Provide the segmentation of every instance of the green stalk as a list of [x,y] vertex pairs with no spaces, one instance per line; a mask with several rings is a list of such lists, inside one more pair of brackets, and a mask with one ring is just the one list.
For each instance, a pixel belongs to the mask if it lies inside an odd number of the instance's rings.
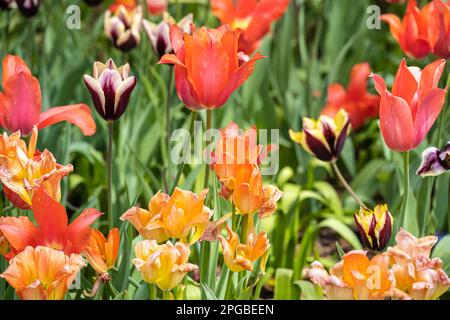
[[243,244],[246,244],[247,240],[248,230],[250,223],[249,223],[251,218],[249,214],[246,214],[242,216],[241,236],[241,241],[239,241]]
[[232,299],[233,283],[233,273],[229,268],[228,270],[227,284],[225,294],[225,300],[230,300]]
[[[177,186],[184,169],[185,164],[184,162],[180,164],[176,175],[174,183],[170,191],[170,194],[172,194],[174,190]],[[191,115],[191,120],[189,128],[190,136],[191,140],[193,139],[194,133],[195,121],[197,117],[198,113],[196,112],[192,112]]]
[[112,173],[113,155],[113,142],[114,126],[112,121],[108,121],[108,131],[109,133],[108,138],[108,142],[107,165],[107,173],[108,177],[107,194],[108,216],[108,222],[110,231],[114,226],[114,215],[112,207],[112,179],[113,171]]
[[410,179],[409,175],[410,167],[409,155],[409,151],[403,153],[404,163],[404,168],[403,172],[404,178],[404,191],[401,209],[399,220],[395,229],[395,234],[404,224],[405,217],[406,213],[406,210],[409,198],[409,191]]
[[170,300],[171,296],[170,291],[168,290],[163,290],[163,300]]
[[367,208],[365,205],[355,192],[351,187],[344,177],[336,163],[337,162],[332,162],[331,164],[336,174],[336,175],[345,188],[355,200],[358,204],[359,206],[363,208]]
[[[171,116],[170,110],[171,106],[170,105],[172,95],[173,87],[174,72],[171,71],[169,77],[168,89],[166,97],[165,121],[166,123],[166,146],[168,154],[170,155],[170,143],[171,127],[170,114]],[[167,168],[169,179],[170,181],[171,177],[171,162],[168,158],[167,164]]]
[[[209,184],[210,167],[209,164],[205,163],[205,175],[204,184],[204,188],[208,188]],[[212,122],[212,110],[207,110],[206,130],[207,132],[210,128],[211,130]]]
[[156,300],[156,286],[152,284],[148,284],[149,290],[149,300]]

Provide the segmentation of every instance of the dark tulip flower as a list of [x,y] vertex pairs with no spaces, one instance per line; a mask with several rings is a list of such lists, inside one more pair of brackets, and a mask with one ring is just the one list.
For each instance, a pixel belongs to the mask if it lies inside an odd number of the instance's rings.
[[41,0],[16,0],[16,3],[19,10],[23,15],[27,17],[31,17],[37,14]]
[[131,94],[136,85],[137,81],[135,77],[130,75],[130,67],[128,63],[118,68],[117,68],[112,59],[109,59],[105,64],[98,62],[94,62],[93,72],[93,76],[84,75],[84,81],[90,93],[95,107],[100,116],[107,121],[114,121],[120,118],[127,108]]
[[442,174],[450,170],[450,140],[445,147],[441,150],[435,147],[430,147],[424,150],[422,154],[422,162],[418,170],[417,169],[417,174],[423,177],[430,176],[437,176]]

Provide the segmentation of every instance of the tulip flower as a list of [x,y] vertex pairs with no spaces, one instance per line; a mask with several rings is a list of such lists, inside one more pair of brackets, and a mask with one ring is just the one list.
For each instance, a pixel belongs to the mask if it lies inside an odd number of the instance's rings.
[[306,274],[314,284],[321,286],[324,290],[329,300],[381,300],[393,296],[394,284],[391,270],[389,270],[389,257],[384,254],[377,255],[370,260],[366,255],[366,251],[357,250],[346,253],[343,257],[343,260],[331,268],[329,274],[320,262],[316,261],[311,264],[311,268],[307,270]]
[[74,170],[72,165],[62,165],[57,163],[52,153],[47,150],[40,152],[36,149],[38,130],[34,126],[28,147],[24,141],[20,139],[20,131],[8,136],[5,131],[0,138],[0,181],[3,185],[4,196],[17,207],[21,209],[27,209],[31,208],[32,200],[35,190],[41,187],[45,189],[48,195],[59,202],[61,196],[60,183],[63,177],[64,177]]
[[372,210],[361,208],[359,212],[354,214],[354,218],[363,242],[365,246],[372,250],[377,251],[383,250],[389,241],[391,236],[393,220],[392,216],[388,210],[387,205],[378,205]]
[[127,52],[139,45],[141,37],[140,33],[142,22],[142,6],[137,6],[132,9],[120,4],[114,11],[109,10],[105,13],[104,22],[104,31],[106,35],[117,49]]
[[[170,54],[174,52],[170,41],[170,26],[175,24],[174,20],[166,11],[163,16],[163,20],[158,24],[152,22],[145,19],[143,21],[143,27],[146,32],[156,56],[160,59],[166,54]],[[190,25],[192,24],[193,20],[193,14],[189,14],[176,23],[178,27],[186,33],[189,33],[191,29]]]
[[254,262],[261,258],[260,269],[265,273],[265,267],[268,257],[270,243],[264,230],[257,236],[254,229],[250,231],[247,237],[247,240],[245,244],[240,244],[238,236],[226,223],[226,226],[228,237],[226,238],[221,235],[217,235],[222,247],[224,258],[224,262],[231,271],[236,272],[242,271],[244,270],[253,271],[253,266]]
[[256,61],[263,58],[258,52],[252,59],[243,54],[238,54],[237,42],[240,36],[240,31],[233,31],[227,26],[222,26],[217,29],[208,29],[204,27],[197,30],[192,24],[192,35],[183,32],[178,26],[174,25],[170,31],[171,44],[176,54],[167,54],[163,56],[159,63],[175,65],[175,76],[176,88],[178,95],[188,109],[195,111],[202,109],[215,109],[223,106],[234,91],[244,83],[253,72]]
[[396,236],[396,246],[388,248],[387,253],[393,262],[392,268],[396,283],[396,289],[395,294],[397,299],[434,300],[446,292],[450,286],[450,279],[442,269],[442,261],[438,258],[430,259],[430,253],[432,248],[437,242],[438,238],[434,236],[429,236],[421,238],[417,238],[402,228]]
[[11,260],[10,264],[4,273],[0,275],[3,278],[15,289],[18,296],[23,300],[59,300],[63,299],[69,288],[75,280],[76,275],[85,265],[82,257],[76,253],[66,257],[64,252],[47,247],[39,246],[35,248],[28,246],[19,254]]
[[434,0],[430,2],[421,9],[417,8],[417,0],[409,0],[406,12],[402,20],[393,14],[386,14],[381,16],[381,19],[389,24],[391,33],[394,38],[399,44],[404,52],[409,56],[418,59],[423,58],[429,54],[433,53],[443,58],[448,58],[450,55],[449,47],[450,33],[450,8],[447,3],[440,0]]
[[148,206],[148,210],[135,207],[131,208],[120,217],[121,221],[129,221],[138,231],[144,238],[156,241],[160,243],[165,241],[172,237],[188,243],[192,244],[198,240],[204,232],[213,213],[208,207],[204,206],[205,198],[209,190],[204,190],[198,195],[192,192],[183,190],[176,188],[171,196],[162,192],[158,192],[150,201]]
[[430,147],[424,150],[422,154],[422,162],[418,170],[417,169],[417,174],[423,177],[430,176],[437,176],[442,174],[446,172],[450,169],[450,140],[445,147],[441,150],[435,147]]
[[348,113],[342,109],[335,115],[334,119],[324,115],[321,115],[317,121],[309,118],[304,118],[303,123],[303,131],[299,132],[289,131],[290,136],[293,141],[301,145],[307,152],[323,161],[336,162],[344,146],[347,137],[350,131],[350,122]]
[[118,255],[119,248],[120,242],[120,238],[119,229],[115,228],[109,232],[107,240],[101,232],[96,229],[91,229],[91,235],[89,243],[85,248],[83,252],[89,263],[99,275],[107,274],[109,270],[113,268],[117,259]]
[[160,15],[164,13],[167,9],[168,8],[169,0],[146,0],[147,6],[148,11],[153,15]]
[[119,6],[123,6],[128,10],[132,10],[138,6],[137,1],[138,0],[114,0],[112,4],[110,5],[108,9],[109,11],[114,13],[118,8]]
[[41,90],[38,80],[32,76],[31,72],[25,62],[19,56],[8,55],[3,61],[3,72],[2,77],[3,93],[0,92],[0,126],[11,132],[15,132],[20,130],[21,134],[26,136],[30,133],[35,125],[40,129],[62,121],[67,121],[79,127],[83,134],[88,135],[93,135],[96,130],[95,122],[92,117],[89,107],[84,104],[77,104],[50,108],[41,114]]
[[7,257],[10,258],[21,252],[28,246],[45,246],[62,251],[68,255],[75,253],[81,253],[89,243],[91,234],[91,229],[89,226],[102,214],[94,209],[85,209],[72,223],[68,224],[68,219],[65,208],[59,203],[46,194],[44,188],[40,188],[35,191],[32,201],[32,209],[37,226],[37,228],[27,216],[11,217],[0,217],[0,231],[9,243],[12,251],[8,253]]
[[137,81],[135,77],[130,75],[130,67],[128,63],[118,68],[116,66],[113,60],[110,59],[104,64],[100,62],[95,62],[93,68],[93,76],[84,75],[84,82],[90,93],[95,107],[100,116],[107,121],[115,121],[119,119],[125,111],[127,107],[132,93],[136,85]]
[[4,255],[8,253],[10,250],[8,241],[6,239],[0,231],[0,255]]
[[211,0],[212,13],[220,20],[222,24],[228,24],[234,29],[241,29],[243,32],[239,42],[239,49],[249,55],[258,48],[263,38],[270,30],[271,24],[280,18],[286,10],[289,4],[289,0],[256,0],[252,1],[244,0]]
[[132,262],[141,274],[144,281],[150,284],[156,284],[161,290],[168,291],[176,287],[182,280],[187,273],[197,270],[198,266],[188,263],[190,252],[189,245],[178,242],[174,245],[170,242],[164,244],[158,245],[155,240],[145,240],[136,244],[134,249],[136,258]]
[[0,9],[7,10],[12,8],[15,3],[15,0],[0,0]]
[[379,105],[380,97],[367,93],[367,84],[370,73],[370,67],[368,63],[361,63],[353,66],[350,77],[350,82],[346,91],[340,84],[336,83],[331,84],[328,88],[328,92],[327,103],[322,112],[322,114],[334,118],[341,108],[345,110],[349,115],[352,128],[356,130],[363,126],[367,119],[378,117],[379,109]]
[[27,17],[31,17],[37,14],[40,4],[41,0],[15,0],[16,3],[19,10],[23,15]]
[[376,90],[381,95],[380,110],[380,126],[383,137],[386,144],[390,149],[401,152],[413,150],[419,146],[430,130],[442,109],[445,100],[446,90],[438,88],[438,83],[444,69],[446,60],[438,60],[429,64],[422,70],[416,67],[407,67],[405,60],[403,59],[398,69],[392,89],[392,93],[387,90],[384,79],[377,75],[373,75]]

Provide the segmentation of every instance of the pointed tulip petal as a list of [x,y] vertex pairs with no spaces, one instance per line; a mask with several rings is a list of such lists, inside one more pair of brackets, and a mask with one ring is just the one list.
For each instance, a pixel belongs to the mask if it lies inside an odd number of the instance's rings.
[[23,250],[27,245],[32,245],[37,236],[38,230],[30,220],[28,217],[22,216],[17,217],[4,217],[0,218],[0,231],[4,236],[15,251],[19,252]]
[[67,121],[79,127],[84,135],[89,136],[93,135],[96,131],[96,125],[90,110],[88,106],[84,104],[77,104],[75,105],[70,105],[58,107],[54,107],[49,109],[41,114],[39,118],[38,128],[41,129],[46,127],[63,121]]
[[102,215],[98,210],[90,208],[85,210],[70,224],[67,230],[67,239],[72,245],[71,251],[75,253],[80,253],[88,244],[90,239],[91,233],[90,225],[95,222],[96,219]]

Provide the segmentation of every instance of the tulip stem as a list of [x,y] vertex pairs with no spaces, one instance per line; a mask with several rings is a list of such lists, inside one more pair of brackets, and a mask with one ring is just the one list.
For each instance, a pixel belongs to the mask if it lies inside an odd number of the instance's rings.
[[231,300],[232,296],[233,286],[233,278],[234,274],[229,268],[228,271],[227,284],[225,294],[225,300]]
[[409,174],[410,170],[409,151],[403,153],[404,163],[404,168],[403,172],[404,178],[404,191],[402,203],[399,220],[397,224],[398,228],[394,228],[396,233],[399,229],[399,227],[403,227],[409,196],[409,191],[410,179]]
[[156,300],[156,286],[152,284],[148,284],[149,290],[149,300]]
[[341,182],[345,188],[355,200],[358,204],[359,206],[363,208],[367,208],[365,204],[362,201],[351,187],[344,177],[336,163],[337,162],[332,162],[331,164],[336,174],[336,175]]
[[114,226],[114,216],[112,206],[112,177],[113,171],[112,173],[113,151],[113,134],[114,130],[112,121],[108,121],[108,133],[109,131],[108,139],[108,143],[107,166],[107,171],[108,178],[107,195],[108,215],[109,229],[111,230]]
[[[205,162],[205,173],[204,188],[208,188],[209,184],[210,168],[210,164]],[[212,122],[212,110],[207,109],[206,129],[206,133],[210,128],[211,130]]]
[[163,290],[163,300],[171,300],[171,294],[169,290]]
[[[174,190],[177,186],[183,172],[185,164],[184,160],[179,166],[175,179],[174,183],[170,191],[170,194],[172,194]],[[197,117],[198,112],[191,112],[191,120],[189,128],[190,137],[191,141],[192,141],[194,134],[195,121]],[[187,155],[182,155],[185,156]]]

